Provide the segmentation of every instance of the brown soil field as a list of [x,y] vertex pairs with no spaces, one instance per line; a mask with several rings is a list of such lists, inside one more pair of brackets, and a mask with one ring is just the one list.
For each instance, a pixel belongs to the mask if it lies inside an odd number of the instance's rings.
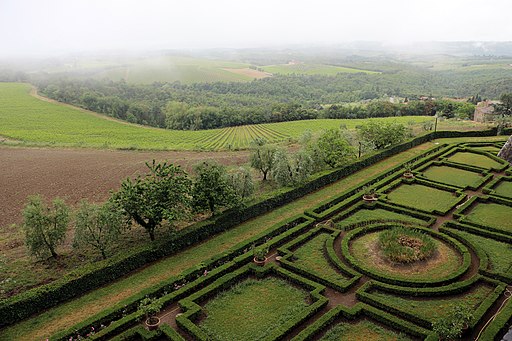
[[224,68],[225,71],[228,71],[233,73],[251,77],[256,79],[260,79],[270,77],[272,76],[272,74],[267,72],[255,70],[250,68],[242,68],[238,69],[230,68]]
[[178,152],[166,151],[158,152],[73,149],[32,148],[0,146],[0,228],[21,221],[21,211],[28,195],[41,194],[50,200],[56,196],[63,197],[68,204],[75,205],[82,199],[86,198],[94,202],[101,202],[108,198],[110,190],[117,190],[123,178],[145,173],[146,169],[145,162],[153,160],[164,160],[181,165],[189,172],[193,164],[206,159],[214,159],[225,165],[240,165],[247,162],[249,151],[225,152]]

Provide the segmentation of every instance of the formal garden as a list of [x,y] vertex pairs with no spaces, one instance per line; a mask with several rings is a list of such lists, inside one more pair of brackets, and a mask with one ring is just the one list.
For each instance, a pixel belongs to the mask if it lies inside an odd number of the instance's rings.
[[[209,259],[182,271],[168,280],[141,291],[76,325],[70,325],[51,336],[50,340],[74,340],[86,337],[93,340],[434,340],[472,339],[485,340],[500,340],[512,323],[512,222],[512,167],[494,155],[503,142],[465,142],[456,144],[439,144],[385,171],[366,178],[363,183],[281,222],[210,255]],[[166,247],[182,248],[177,240]],[[11,307],[15,311],[24,305],[19,302]]]

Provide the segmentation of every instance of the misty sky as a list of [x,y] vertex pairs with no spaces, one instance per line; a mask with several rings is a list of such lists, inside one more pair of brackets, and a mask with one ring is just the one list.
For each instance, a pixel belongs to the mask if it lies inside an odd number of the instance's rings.
[[351,41],[379,41],[404,43],[418,41],[512,41],[512,0],[431,0],[427,1],[401,0],[314,1],[290,0],[181,0],[0,0],[0,56],[55,54],[71,52],[229,47],[257,47],[299,44],[328,44]]

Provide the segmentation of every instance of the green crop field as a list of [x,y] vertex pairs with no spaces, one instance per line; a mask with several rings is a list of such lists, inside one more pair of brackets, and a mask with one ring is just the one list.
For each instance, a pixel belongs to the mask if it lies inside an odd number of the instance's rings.
[[339,66],[320,64],[309,64],[300,63],[296,64],[290,64],[268,65],[261,68],[265,71],[274,74],[296,74],[319,75],[334,75],[338,73],[359,73],[376,74],[380,72],[378,72],[367,70],[351,68]]
[[[30,95],[30,85],[17,83],[0,83],[0,135],[12,140],[17,140],[29,145],[80,147],[149,150],[223,150],[248,148],[255,137],[263,137],[272,143],[300,137],[305,130],[318,131],[322,129],[336,128],[343,124],[350,128],[354,128],[366,120],[358,119],[351,120],[337,119],[309,120],[233,127],[209,130],[195,131],[166,130],[131,124],[63,105],[43,101]],[[430,117],[416,117],[377,118],[373,120],[394,121],[404,123],[414,122],[419,123],[433,119]]]
[[270,75],[249,68],[250,64],[237,62],[199,58],[171,56],[160,56],[156,57],[136,58],[116,60],[78,60],[72,65],[66,65],[45,69],[46,72],[52,73],[71,72],[99,79],[106,78],[115,81],[124,80],[129,83],[134,83],[173,82],[178,81],[182,83],[228,81],[249,81],[255,78],[266,77]]

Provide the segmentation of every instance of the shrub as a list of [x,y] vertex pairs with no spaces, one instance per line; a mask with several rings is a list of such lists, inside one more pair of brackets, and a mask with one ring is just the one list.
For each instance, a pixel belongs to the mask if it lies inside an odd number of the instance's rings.
[[403,263],[410,263],[427,259],[431,257],[436,250],[436,246],[434,240],[429,236],[425,234],[409,228],[398,226],[397,227],[386,230],[379,234],[379,245],[382,251],[387,258],[394,262]]

